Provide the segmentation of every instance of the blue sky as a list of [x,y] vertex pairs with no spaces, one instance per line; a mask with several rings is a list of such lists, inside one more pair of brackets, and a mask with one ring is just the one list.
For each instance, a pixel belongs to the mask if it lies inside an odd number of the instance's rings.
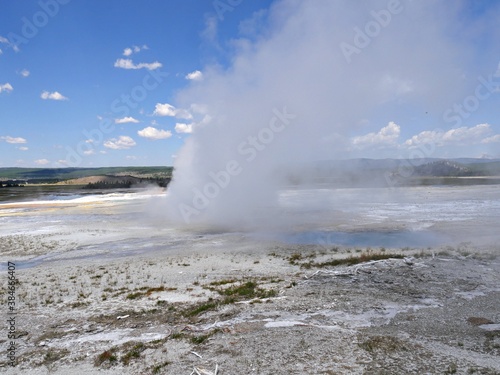
[[[172,165],[186,140],[195,135],[198,126],[211,127],[209,113],[199,101],[200,91],[213,89],[220,79],[234,79],[240,62],[266,45],[266,40],[285,34],[283,19],[308,10],[293,8],[295,1],[197,0],[102,1],[98,0],[0,1],[0,167],[35,167],[151,165]],[[499,111],[500,53],[496,23],[488,23],[498,12],[498,2],[482,2],[479,8],[472,2],[464,2],[447,28],[449,43],[460,52],[471,57],[456,66],[465,80],[455,95],[429,108],[409,95],[418,90],[418,79],[405,79],[403,74],[388,72],[380,80],[392,93],[351,125],[334,128],[334,115],[331,130],[316,134],[318,142],[336,142],[334,147],[353,157],[410,157],[412,151],[430,142],[437,148],[430,156],[445,157],[500,157],[500,136]],[[378,47],[397,25],[396,21],[382,28],[370,45],[351,55],[353,73],[359,61],[375,55]],[[364,18],[356,16],[345,29],[345,42],[354,47],[355,27],[363,28],[373,19],[368,9]],[[352,86],[360,85],[354,72],[346,82]],[[339,156],[325,152],[317,157],[324,158]],[[241,87],[239,92],[253,89],[250,85]],[[342,51],[340,42],[335,44],[336,51]],[[280,74],[280,65],[275,64],[276,74]],[[482,81],[494,83],[488,88]]]
[[[211,1],[125,1],[73,0],[65,4],[46,0],[43,4],[57,4],[58,11],[46,21],[36,12],[45,12],[37,1],[1,1],[0,6],[0,37],[20,41],[16,49],[11,43],[0,43],[0,85],[6,85],[0,94],[0,137],[0,166],[62,166],[68,155],[67,146],[79,153],[85,151],[80,166],[135,165],[172,165],[173,157],[188,134],[175,132],[175,123],[186,123],[186,119],[181,119],[170,116],[153,116],[156,104],[171,103],[176,91],[191,83],[185,77],[215,59],[222,61],[226,57],[205,41],[203,34],[207,27],[207,19],[217,14]],[[268,4],[266,0],[244,3],[222,15],[227,15],[218,30],[219,34],[230,36],[237,33],[239,21]],[[112,119],[114,131],[102,132],[103,142],[93,147],[77,146],[88,139],[82,132],[99,129],[102,119]],[[137,132],[148,127],[171,133],[171,137],[154,140],[139,136]],[[115,149],[103,146],[109,140],[122,137],[131,137],[135,145],[129,148]],[[125,69],[114,66],[118,59],[131,60],[133,64],[147,64],[138,69]],[[137,100],[121,101],[115,108],[129,107],[125,116],[125,110],[113,111],[112,104],[121,97],[133,93]],[[155,73],[159,75],[146,80],[149,89],[145,98],[142,89],[133,89],[143,85],[144,78]],[[140,122],[113,123],[126,117],[130,117]],[[35,25],[36,31],[26,26],[25,18]],[[131,48],[131,55],[123,55],[126,48]],[[48,99],[42,99],[42,92],[48,92]],[[16,34],[21,38],[9,37],[10,33]],[[148,64],[161,63],[159,68]]]

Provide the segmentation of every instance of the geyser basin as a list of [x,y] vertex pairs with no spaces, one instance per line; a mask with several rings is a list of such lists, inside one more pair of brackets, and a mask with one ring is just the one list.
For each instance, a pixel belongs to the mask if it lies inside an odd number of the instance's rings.
[[287,243],[300,244],[311,244],[327,246],[343,245],[343,246],[376,247],[398,248],[411,247],[425,247],[441,245],[445,242],[444,236],[428,231],[356,231],[350,232],[328,231],[305,231],[282,235],[281,240]]

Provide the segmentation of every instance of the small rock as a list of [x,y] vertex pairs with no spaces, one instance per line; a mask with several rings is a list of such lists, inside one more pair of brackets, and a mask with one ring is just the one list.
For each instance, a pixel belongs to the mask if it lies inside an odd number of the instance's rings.
[[494,322],[486,318],[480,317],[470,317],[466,320],[471,324],[477,326],[491,324],[495,323]]

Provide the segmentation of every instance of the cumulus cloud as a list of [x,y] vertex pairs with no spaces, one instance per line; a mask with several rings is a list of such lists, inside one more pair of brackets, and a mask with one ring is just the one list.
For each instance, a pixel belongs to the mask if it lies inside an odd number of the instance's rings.
[[116,124],[133,123],[139,123],[139,120],[136,119],[132,117],[122,117],[124,118],[116,119],[114,120]]
[[128,149],[136,145],[136,143],[131,137],[127,136],[119,136],[118,138],[114,138],[107,140],[104,144],[104,146],[108,148],[117,150],[118,149]]
[[189,80],[199,81],[203,79],[203,74],[201,71],[197,70],[186,75],[185,78]]
[[191,124],[180,123],[176,123],[175,127],[175,131],[178,133],[192,133],[193,127],[193,125]]
[[10,83],[6,83],[4,84],[0,84],[0,93],[5,92],[9,92],[13,91],[13,88],[11,84]]
[[141,51],[141,50],[145,50],[149,49],[147,45],[142,45],[144,46],[134,46],[125,48],[123,52],[123,56],[129,56],[133,54],[133,53],[137,53]]
[[412,137],[404,142],[405,145],[411,148],[423,144],[433,144],[440,146],[454,144],[460,145],[461,144],[472,144],[477,143],[486,135],[491,132],[491,128],[489,124],[479,124],[472,127],[463,127],[452,129],[445,131],[440,130],[424,131]]
[[443,134],[443,141],[447,143],[458,143],[464,141],[468,142],[477,140],[491,131],[490,124],[479,124],[473,127],[462,127],[454,129],[449,130]]
[[494,143],[499,143],[500,141],[500,134],[499,134],[489,137],[486,138],[481,141],[481,143],[485,144]]
[[152,63],[140,63],[136,64],[130,59],[126,59],[120,58],[122,59],[117,59],[115,63],[114,62],[114,67],[125,69],[141,69],[154,70],[162,67],[163,66],[160,62],[156,61]]
[[21,76],[26,78],[27,77],[30,75],[30,71],[26,69],[24,69],[19,72],[19,73]]
[[178,109],[171,105],[167,103],[163,104],[159,103],[157,103],[154,110],[153,115],[158,116],[167,116],[185,119],[190,119],[193,117],[192,116],[187,110],[183,109]]
[[46,165],[50,163],[50,161],[46,159],[37,159],[39,160],[35,160],[34,163],[38,165]]
[[416,135],[413,136],[405,141],[404,144],[409,147],[415,147],[422,144],[435,143],[440,139],[442,138],[442,132],[440,131],[432,130],[425,130]]
[[163,139],[170,138],[172,135],[171,131],[167,131],[158,129],[153,127],[147,127],[137,132],[139,136],[152,140],[158,140]]
[[17,148],[21,151],[25,151],[29,150],[29,148],[24,146],[20,147]]
[[45,100],[53,100],[60,101],[69,100],[69,99],[58,92],[57,91],[53,92],[43,91],[40,97]]
[[396,144],[400,134],[400,126],[393,122],[389,122],[389,124],[376,133],[371,133],[361,136],[355,137],[352,139],[352,143],[354,146],[363,148],[364,147],[376,146],[387,145],[392,145]]
[[4,136],[0,137],[0,138],[8,143],[13,144],[23,144],[27,143],[27,140],[23,138],[19,137]]

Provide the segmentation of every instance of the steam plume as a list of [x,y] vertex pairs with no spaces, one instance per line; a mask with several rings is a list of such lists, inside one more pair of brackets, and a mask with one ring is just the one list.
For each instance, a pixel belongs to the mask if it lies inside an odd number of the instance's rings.
[[[208,66],[203,70],[203,80],[194,82],[178,96],[177,106],[191,109],[198,121],[175,163],[175,177],[169,188],[167,212],[181,222],[233,226],[266,225],[273,221],[266,212],[276,205],[280,183],[277,172],[284,165],[306,161],[348,157],[342,140],[352,135],[364,120],[385,109],[390,122],[399,111],[442,111],[466,92],[467,81],[463,79],[473,61],[474,49],[468,26],[458,31],[454,26],[464,8],[460,3],[415,1],[315,1],[283,0],[273,4],[266,14],[266,26],[257,31],[259,35],[231,41],[234,48],[230,67]],[[245,23],[245,30],[252,26],[251,20]]]

